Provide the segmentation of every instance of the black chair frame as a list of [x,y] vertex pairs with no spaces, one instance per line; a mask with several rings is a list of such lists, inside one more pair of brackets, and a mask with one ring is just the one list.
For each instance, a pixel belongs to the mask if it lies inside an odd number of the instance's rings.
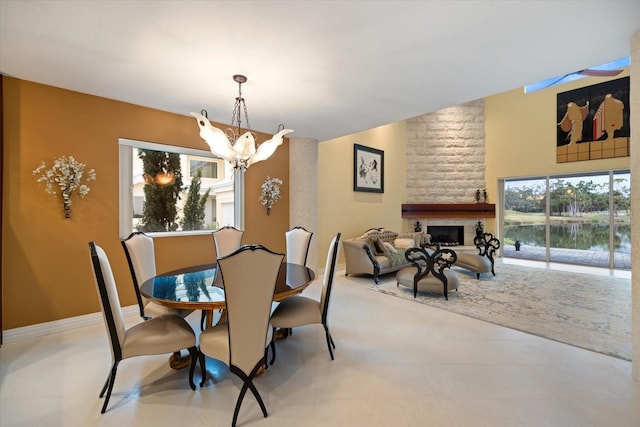
[[[101,265],[96,249],[96,242],[89,242],[92,263],[95,273],[101,300],[104,308],[104,315],[106,322],[114,359],[112,367],[99,395],[99,398],[106,397],[100,413],[105,414],[111,396],[116,376],[119,363],[123,360],[122,355],[122,349],[118,337],[116,325],[108,295]],[[195,390],[195,384],[193,381],[193,376],[198,355],[197,346],[188,348],[191,358],[189,376],[189,384],[192,390]],[[201,365],[204,376],[204,365]]]
[[430,245],[424,245],[421,247],[408,248],[405,253],[405,258],[412,263],[412,265],[418,269],[413,279],[413,284],[414,298],[417,297],[418,284],[420,280],[431,274],[442,282],[445,299],[448,300],[448,280],[444,272],[445,270],[450,268],[457,258],[455,251],[448,249],[442,249],[437,245],[438,249],[430,252],[427,248]]
[[[491,273],[495,276],[494,266],[495,262],[493,257],[500,247],[501,243],[500,243],[499,239],[495,238],[492,233],[483,233],[483,236],[476,236],[474,239],[474,244],[477,248],[479,252],[478,255],[482,256],[486,256],[490,261],[491,265]],[[477,278],[479,279],[481,273],[477,273]]]
[[127,261],[134,286],[134,289],[139,308],[140,313],[140,317],[145,320],[147,320],[151,317],[145,315],[144,310],[144,306],[139,288],[140,284],[137,279],[129,251],[126,245],[126,241],[137,235],[147,235],[143,232],[138,231],[136,232],[132,232],[126,239],[121,241],[122,246],[124,250]]

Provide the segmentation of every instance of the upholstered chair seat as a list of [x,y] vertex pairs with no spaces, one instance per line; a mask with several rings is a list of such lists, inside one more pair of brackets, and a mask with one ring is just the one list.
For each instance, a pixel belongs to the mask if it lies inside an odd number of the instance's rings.
[[194,332],[187,322],[184,321],[180,316],[173,314],[158,316],[136,325],[126,331],[124,340],[122,353],[123,359],[142,355],[161,354],[167,353],[167,339],[170,338],[172,347],[177,349],[188,348],[194,346]]
[[[417,282],[417,292],[430,292],[442,294],[443,290],[443,283],[441,279],[432,275],[428,275]],[[406,267],[397,272],[396,278],[399,285],[413,289],[414,285],[414,277],[417,271],[416,267]],[[459,277],[455,271],[445,269],[444,274],[447,280],[447,288],[448,292],[458,289],[460,282]]]
[[293,328],[294,326],[314,324],[322,324],[322,310],[318,300],[303,296],[298,296],[288,299],[291,301],[286,304],[286,310],[282,309],[275,311],[277,326],[283,328]]
[[478,276],[483,273],[491,273],[493,265],[490,259],[485,256],[481,256],[476,254],[471,253],[457,252],[457,260],[455,266],[459,267],[475,272]]

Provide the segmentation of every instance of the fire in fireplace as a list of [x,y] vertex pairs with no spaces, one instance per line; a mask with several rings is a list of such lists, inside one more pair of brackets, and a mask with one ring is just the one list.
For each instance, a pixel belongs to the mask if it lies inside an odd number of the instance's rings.
[[464,226],[427,226],[427,233],[431,235],[431,242],[439,243],[444,246],[451,246],[464,245]]

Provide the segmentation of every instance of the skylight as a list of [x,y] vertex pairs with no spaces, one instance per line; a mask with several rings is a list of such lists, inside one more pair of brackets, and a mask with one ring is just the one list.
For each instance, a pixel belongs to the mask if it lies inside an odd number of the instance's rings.
[[[524,92],[529,93],[549,87],[554,85],[561,84],[586,77],[588,75],[582,74],[583,70],[560,76],[553,77],[539,82],[524,86]],[[630,58],[628,55],[627,57],[589,68],[588,70],[614,70],[629,66],[630,62]]]

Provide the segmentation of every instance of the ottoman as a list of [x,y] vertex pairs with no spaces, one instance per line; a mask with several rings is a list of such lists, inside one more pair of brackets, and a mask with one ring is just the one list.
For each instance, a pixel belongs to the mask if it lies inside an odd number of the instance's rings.
[[411,287],[416,298],[418,290],[429,292],[442,292],[447,300],[449,291],[458,289],[459,285],[459,279],[456,273],[449,269],[457,259],[456,253],[449,249],[438,249],[433,251],[424,247],[418,248],[408,248],[405,253],[405,258],[412,263],[412,266],[402,268],[396,274],[397,286]]
[[445,277],[444,281],[437,277],[431,274],[419,279],[416,284],[414,281],[417,271],[417,267],[405,267],[397,272],[396,276],[398,286],[402,286],[414,289],[414,298],[416,297],[418,291],[425,292],[443,293],[446,299],[448,300],[448,293],[453,290],[457,290],[459,286],[459,278],[456,272],[452,270],[445,270],[443,273]]

